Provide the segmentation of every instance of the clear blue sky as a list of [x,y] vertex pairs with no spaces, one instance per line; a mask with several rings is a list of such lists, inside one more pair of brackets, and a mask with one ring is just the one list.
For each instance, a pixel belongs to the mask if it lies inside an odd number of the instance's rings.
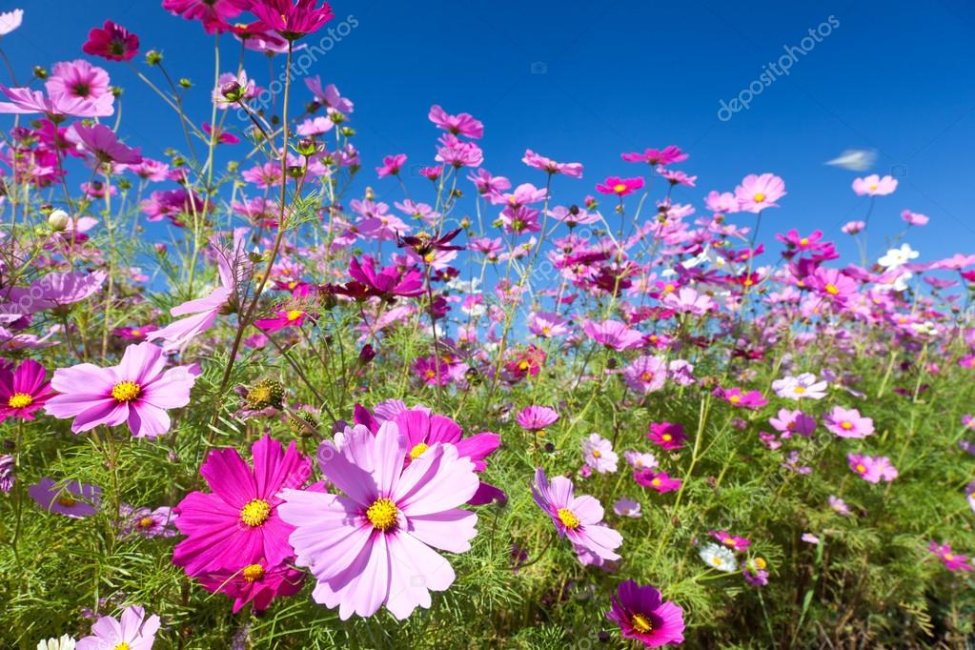
[[[386,153],[409,153],[411,164],[431,162],[437,133],[425,119],[430,105],[438,102],[451,112],[469,111],[486,123],[486,169],[540,185],[543,176],[518,162],[526,147],[563,161],[582,161],[586,166],[585,180],[560,182],[557,197],[567,203],[579,200],[607,175],[643,171],[619,160],[619,152],[674,143],[690,151],[692,158],[679,168],[699,176],[697,189],[681,189],[677,199],[698,204],[709,189],[731,190],[745,173],[772,171],[786,178],[789,194],[768,222],[765,241],[780,227],[821,228],[852,258],[854,247],[837,229],[847,220],[862,217],[867,203],[849,191],[854,173],[821,164],[847,147],[877,149],[879,156],[874,172],[899,175],[902,185],[893,196],[879,199],[871,250],[878,254],[880,235],[900,230],[899,212],[906,207],[929,215],[932,222],[909,239],[925,261],[956,252],[975,252],[975,181],[975,6],[966,0],[810,2],[636,1],[605,3],[548,0],[471,3],[452,1],[386,2],[332,2],[339,19],[354,14],[358,25],[312,69],[356,102],[354,119],[369,181],[387,201],[398,198],[395,181],[376,182],[372,169]],[[33,65],[78,57],[89,28],[111,18],[138,34],[145,49],[162,48],[170,72],[198,82],[190,104],[204,120],[212,71],[212,41],[197,24],[168,15],[156,0],[22,0],[2,7],[26,9],[25,26],[1,42],[23,81]],[[103,63],[126,92],[122,135],[151,155],[181,140],[174,115],[160,109],[125,64]],[[718,120],[719,101],[735,97],[789,46],[795,46],[832,15],[839,26],[730,121]],[[261,82],[267,83],[267,61],[251,52],[248,70]],[[236,64],[237,44],[226,42],[227,71]]]

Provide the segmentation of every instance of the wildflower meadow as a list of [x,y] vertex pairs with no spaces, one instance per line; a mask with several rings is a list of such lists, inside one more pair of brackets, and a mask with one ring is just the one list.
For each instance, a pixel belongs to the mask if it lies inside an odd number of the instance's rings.
[[[75,58],[0,70],[0,647],[33,649],[264,648],[971,648],[975,638],[975,318],[975,239],[958,236],[949,255],[921,255],[913,239],[930,218],[900,202],[897,175],[868,172],[854,152],[838,164],[864,172],[835,176],[860,212],[840,229],[792,227],[788,177],[724,160],[741,181],[718,189],[694,171],[694,147],[659,141],[614,153],[616,175],[592,177],[583,152],[561,161],[522,145],[517,158],[491,158],[483,148],[506,127],[447,104],[410,117],[426,148],[369,157],[359,151],[372,132],[314,50],[343,36],[350,8],[314,0],[164,0],[152,3],[159,24],[194,25],[193,46],[212,78],[170,69],[165,47],[105,15],[80,28]],[[28,2],[0,14],[0,49],[45,27]],[[134,111],[150,111],[177,136],[160,147],[122,133]],[[150,94],[154,104],[128,105],[129,86]],[[794,58],[797,67],[828,49],[827,43]],[[235,43],[231,59],[214,43]]]

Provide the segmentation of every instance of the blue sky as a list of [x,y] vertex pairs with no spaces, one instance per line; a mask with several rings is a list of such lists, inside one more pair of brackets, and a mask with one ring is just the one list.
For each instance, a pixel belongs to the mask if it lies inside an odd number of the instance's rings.
[[[873,171],[898,175],[902,184],[895,195],[878,200],[870,251],[879,256],[882,236],[900,231],[899,212],[906,207],[931,216],[931,225],[912,233],[910,241],[926,261],[957,252],[975,252],[975,225],[970,208],[975,202],[975,66],[971,66],[975,36],[975,7],[965,0],[824,2],[815,3],[688,1],[680,2],[635,1],[607,3],[556,1],[469,3],[443,0],[403,3],[361,1],[332,3],[338,20],[354,15],[357,26],[311,69],[356,102],[354,121],[366,168],[364,176],[385,201],[399,199],[395,182],[375,180],[372,170],[384,153],[408,153],[412,164],[431,162],[437,131],[425,120],[430,104],[440,103],[450,112],[469,111],[486,123],[486,168],[519,181],[543,182],[542,175],[519,164],[526,147],[562,161],[581,161],[587,166],[584,181],[560,181],[555,199],[576,203],[607,175],[643,171],[619,160],[619,152],[677,143],[693,156],[679,168],[699,177],[697,189],[681,189],[676,198],[698,204],[709,189],[731,190],[746,173],[772,171],[786,179],[789,194],[763,227],[766,242],[776,230],[822,228],[852,260],[855,248],[837,229],[845,221],[863,216],[867,203],[849,190],[855,173],[822,164],[847,148],[874,148],[880,155]],[[207,106],[212,70],[212,41],[198,25],[166,14],[156,0],[23,0],[18,6],[26,10],[24,27],[0,42],[23,82],[33,65],[79,57],[88,29],[110,18],[140,35],[142,49],[163,49],[170,72],[198,83],[188,102],[201,122],[210,115]],[[150,155],[182,141],[175,116],[162,109],[125,64],[106,63],[115,84],[125,86],[123,136]],[[740,112],[723,122],[717,110],[761,75],[764,67],[832,17],[835,28]],[[247,67],[260,83],[268,80],[268,61],[250,52]],[[223,48],[227,71],[236,65],[239,47],[228,40]]]

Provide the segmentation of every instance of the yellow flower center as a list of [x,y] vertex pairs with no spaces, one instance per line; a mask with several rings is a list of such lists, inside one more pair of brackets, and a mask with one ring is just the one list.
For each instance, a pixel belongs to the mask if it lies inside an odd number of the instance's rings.
[[557,516],[559,520],[567,529],[574,530],[580,527],[580,522],[577,516],[570,510],[566,508],[560,508],[557,512]]
[[8,407],[18,409],[25,408],[31,405],[34,401],[32,395],[25,393],[15,393],[8,399]]
[[852,423],[845,421],[841,423],[840,422],[840,427],[845,430],[849,430],[853,429],[853,427]]
[[251,564],[244,567],[242,571],[242,576],[249,584],[261,579],[264,576],[265,572],[264,568],[259,564]]
[[304,312],[299,310],[291,310],[286,313],[287,320],[292,322],[297,320],[303,316]]
[[524,360],[518,363],[519,370],[526,371],[530,368],[530,364],[528,360]]
[[804,386],[798,385],[794,387],[794,393],[799,394],[804,394],[807,390]]
[[755,194],[753,198],[756,203],[761,203],[765,201],[766,197],[765,193],[759,192]]
[[409,453],[410,458],[413,460],[417,459],[419,457],[429,448],[427,444],[421,442],[414,446]]
[[385,531],[395,526],[397,522],[398,509],[392,500],[384,498],[379,498],[366,510],[366,516],[370,523],[378,530]]
[[147,516],[140,518],[137,524],[138,527],[143,529],[150,528],[154,525],[154,518]]
[[620,184],[616,184],[613,188],[614,192],[618,194],[621,194],[627,190],[627,185],[626,185],[622,183],[618,183]]
[[113,650],[130,650],[130,645],[126,642],[120,642],[114,646]]
[[672,434],[666,433],[661,436],[662,440],[666,442],[670,442],[673,438]]
[[722,565],[723,561],[721,557],[719,556],[714,556],[711,561],[711,564],[716,567],[720,567]]
[[432,263],[436,260],[436,255],[435,251],[431,251],[426,254],[423,257],[424,262],[428,263]]
[[859,463],[855,466],[855,470],[859,473],[863,473],[867,470],[866,466],[861,463]]
[[112,388],[111,395],[117,402],[130,402],[139,397],[142,389],[140,385],[131,381],[124,381],[117,384]]
[[746,278],[743,283],[745,287],[749,287],[753,285],[754,285],[754,281],[750,278]]
[[550,336],[552,331],[550,326],[544,326],[542,329],[543,334],[546,336]]
[[427,379],[434,379],[436,376],[436,371],[432,369],[427,369],[424,374]]
[[591,451],[593,458],[597,459],[601,458],[602,454],[599,450],[593,450]]
[[660,487],[663,481],[659,478],[655,478],[651,480],[651,485],[655,487]]
[[632,614],[631,621],[632,626],[638,633],[645,634],[651,632],[653,629],[651,622],[643,615],[639,613]]
[[767,562],[763,558],[759,557],[754,559],[753,563],[754,567],[758,570],[764,570],[767,566]]
[[652,381],[654,377],[653,373],[649,371],[644,371],[641,375],[641,377],[642,381],[648,383]]
[[57,503],[63,507],[72,507],[79,502],[72,496],[68,494],[63,494],[57,497]]
[[944,560],[948,561],[952,561],[954,559],[954,555],[951,553],[947,553],[943,555]]
[[870,184],[869,187],[870,190],[875,191],[879,188],[878,184]]
[[676,290],[676,286],[673,284],[669,283],[667,284],[666,284],[664,288],[664,292],[665,294],[674,292]]
[[839,291],[838,287],[832,283],[828,283],[825,287],[826,292],[832,295],[838,295]]
[[271,507],[269,503],[262,499],[255,499],[250,501],[241,509],[240,516],[241,521],[248,526],[253,527],[261,526],[269,518],[271,511]]
[[142,336],[142,332],[138,329],[135,329],[131,331],[131,336],[137,338]]
[[802,246],[806,246],[810,243],[809,239],[804,237],[799,240],[799,244]]
[[728,400],[731,404],[735,404],[739,403],[742,399],[741,395],[734,394],[730,396]]

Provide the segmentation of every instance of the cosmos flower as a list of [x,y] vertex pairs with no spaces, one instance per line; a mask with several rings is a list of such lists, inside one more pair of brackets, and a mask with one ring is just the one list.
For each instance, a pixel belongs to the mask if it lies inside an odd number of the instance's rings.
[[682,480],[670,477],[668,473],[664,472],[656,472],[649,468],[634,471],[633,476],[635,482],[644,487],[650,488],[662,494],[679,490],[682,484]]
[[573,178],[582,178],[583,171],[583,167],[581,163],[560,163],[527,149],[523,158],[522,162],[530,167],[544,171],[551,175],[560,174]]
[[585,463],[599,474],[613,473],[617,470],[618,456],[612,449],[612,443],[608,440],[593,432],[590,436],[582,441],[582,450]]
[[614,504],[614,513],[618,515],[633,518],[640,518],[641,514],[641,506],[639,502],[626,498],[620,498]]
[[93,56],[98,56],[113,61],[128,61],[135,57],[138,52],[140,42],[138,37],[123,27],[107,19],[102,28],[92,28],[89,33],[88,40],[81,46],[84,52]]
[[125,609],[119,619],[108,616],[102,616],[94,623],[91,630],[93,634],[81,639],[77,642],[76,650],[151,650],[160,625],[160,618],[156,615],[147,617],[142,606],[132,606]]
[[861,416],[857,409],[847,409],[840,407],[834,407],[824,419],[824,423],[827,429],[839,437],[844,438],[864,438],[874,433],[874,426],[871,418]]
[[816,425],[816,420],[800,410],[796,410],[780,409],[776,416],[769,419],[769,423],[778,431],[783,434],[782,438],[789,437],[793,434],[797,434],[808,437],[815,431]]
[[389,176],[397,176],[405,163],[407,162],[407,156],[404,154],[399,154],[397,155],[385,156],[381,167],[376,168],[378,178],[382,179]]
[[582,326],[583,331],[595,342],[606,347],[619,351],[642,347],[644,343],[644,335],[638,331],[630,328],[620,321],[610,320],[595,322],[586,319]]
[[881,178],[879,175],[874,174],[863,178],[856,178],[852,184],[853,191],[859,196],[883,196],[891,194],[895,191],[898,185],[898,181],[889,174]]
[[842,516],[850,516],[852,513],[850,509],[844,500],[831,494],[828,498],[828,504],[834,512]]
[[48,511],[74,518],[82,518],[93,515],[97,512],[101,497],[101,489],[96,486],[82,483],[76,480],[57,482],[53,479],[48,477],[43,477],[40,481],[28,488],[28,494],[37,504]]
[[654,167],[677,163],[685,161],[689,158],[689,154],[685,153],[678,147],[674,145],[669,145],[660,150],[652,148],[648,148],[643,152],[623,153],[621,156],[624,161],[637,163],[641,162],[646,163]]
[[237,571],[242,567],[265,560],[269,566],[276,566],[294,555],[287,539],[294,529],[280,515],[281,491],[286,488],[301,488],[311,474],[311,461],[298,452],[295,441],[285,450],[281,443],[266,435],[252,445],[253,467],[248,467],[236,449],[215,449],[210,452],[199,471],[213,492],[190,492],[177,506],[176,528],[187,537],[173,549],[173,563],[182,567],[190,577],[222,570]]
[[712,530],[708,532],[710,536],[728,548],[736,552],[745,552],[751,545],[751,541],[746,538],[732,535],[726,531],[722,530]]
[[396,423],[387,420],[374,435],[363,425],[348,432],[341,449],[326,441],[319,450],[319,462],[324,475],[343,494],[334,494],[286,489],[281,494],[283,502],[279,507],[282,519],[295,528],[289,539],[297,555],[296,566],[309,568],[317,583],[312,595],[315,602],[339,609],[339,617],[345,621],[354,614],[364,617],[374,615],[383,604],[396,619],[406,619],[418,606],[428,608],[431,604],[430,591],[446,591],[456,577],[448,561],[433,549],[459,553],[469,550],[478,516],[459,508],[476,493],[479,483],[473,461],[459,456],[457,446],[434,443],[411,463],[405,462],[411,449]]
[[639,394],[646,395],[662,389],[667,379],[667,363],[665,358],[658,356],[641,356],[629,364],[623,371],[624,380],[630,389]]
[[596,190],[602,194],[613,195],[622,198],[644,187],[644,180],[639,177],[622,179],[622,178],[613,176],[608,178],[602,183],[596,185]]
[[49,96],[53,97],[58,96],[76,99],[81,101],[102,102],[110,102],[113,96],[107,71],[84,60],[64,61],[55,64],[45,84]]
[[648,428],[647,439],[656,445],[667,451],[675,451],[683,448],[686,436],[682,425],[668,422],[651,422]]
[[23,362],[14,370],[6,368],[0,368],[0,422],[12,417],[24,420],[33,420],[35,412],[43,407],[52,393],[49,383],[45,381],[46,371],[44,367],[36,361],[28,359]]
[[889,249],[886,254],[878,259],[878,264],[887,269],[894,269],[899,268],[919,257],[920,253],[913,250],[909,244],[905,243],[898,248]]
[[440,105],[433,105],[430,110],[428,117],[431,122],[439,128],[444,130],[456,136],[462,136],[474,139],[479,139],[483,137],[484,133],[484,127],[483,123],[467,113],[462,113],[455,115],[449,115]]
[[810,373],[803,373],[795,377],[789,376],[773,381],[772,388],[779,397],[796,400],[807,399],[819,400],[825,397],[828,381],[817,381],[816,376]]
[[969,562],[969,558],[965,555],[954,552],[949,544],[941,544],[931,541],[928,548],[944,565],[949,571],[962,571],[966,572],[975,570]]
[[9,34],[19,28],[22,24],[24,12],[22,9],[13,9],[15,10],[0,13],[0,36],[4,36]]
[[735,190],[735,195],[739,203],[739,209],[747,212],[758,213],[769,207],[779,207],[776,202],[786,194],[784,181],[779,177],[770,173],[766,173],[759,175],[751,174],[745,177]]
[[305,574],[292,566],[287,562],[271,567],[265,559],[259,561],[247,564],[235,571],[225,570],[207,572],[196,577],[202,586],[212,593],[220,592],[233,599],[232,612],[236,614],[248,604],[252,605],[253,613],[259,614],[267,609],[274,599],[290,596],[299,592],[304,584]]
[[550,516],[558,534],[570,541],[581,561],[589,555],[603,562],[621,559],[615,551],[623,542],[622,535],[602,523],[604,511],[598,500],[591,496],[585,495],[575,496],[573,481],[563,476],[556,476],[549,482],[543,469],[537,468],[535,475],[535,480],[532,486],[532,494],[537,505]]
[[177,16],[190,20],[199,20],[207,33],[222,33],[229,29],[229,21],[240,14],[247,5],[238,0],[163,0],[162,8]]
[[752,410],[759,410],[769,403],[760,392],[755,390],[744,392],[739,388],[735,387],[728,389],[718,387],[714,391],[714,395],[725,401],[731,405],[737,407]]
[[177,533],[176,529],[170,527],[178,517],[171,507],[162,506],[154,510],[145,507],[133,508],[124,504],[120,509],[120,515],[123,521],[120,534],[123,536],[131,534],[137,534],[145,538],[164,537],[174,537]]
[[901,219],[909,225],[912,226],[923,226],[929,223],[929,217],[923,214],[913,212],[909,210],[904,210],[901,214]]
[[133,436],[154,438],[169,431],[172,422],[166,410],[184,407],[190,402],[190,392],[200,371],[197,365],[167,368],[162,349],[149,343],[127,346],[119,366],[103,368],[87,363],[56,370],[50,386],[60,394],[50,398],[44,408],[48,414],[61,419],[73,418],[72,430],[75,434],[87,431],[101,424],[112,427],[127,422]]
[[553,409],[543,406],[534,406],[526,407],[519,412],[516,418],[518,425],[529,431],[539,431],[546,428],[557,421],[559,417],[558,413]]
[[847,455],[848,464],[851,470],[866,481],[872,483],[878,483],[882,481],[889,482],[893,481],[898,476],[898,472],[891,463],[889,458],[883,456],[877,457],[873,457],[852,453]]
[[89,126],[75,123],[69,130],[67,136],[68,140],[95,156],[98,162],[103,163],[137,164],[143,161],[139,150],[130,148],[121,143],[114,132],[107,126],[100,124]]
[[685,627],[682,608],[674,603],[663,600],[659,591],[653,586],[641,586],[630,580],[620,584],[615,595],[611,600],[611,610],[606,614],[607,618],[617,624],[624,638],[636,640],[649,648],[655,648],[670,644],[681,644],[684,640],[683,634]]
[[708,543],[699,549],[699,555],[704,562],[709,566],[722,572],[731,573],[736,571],[738,567],[733,551],[725,546],[712,543]]

